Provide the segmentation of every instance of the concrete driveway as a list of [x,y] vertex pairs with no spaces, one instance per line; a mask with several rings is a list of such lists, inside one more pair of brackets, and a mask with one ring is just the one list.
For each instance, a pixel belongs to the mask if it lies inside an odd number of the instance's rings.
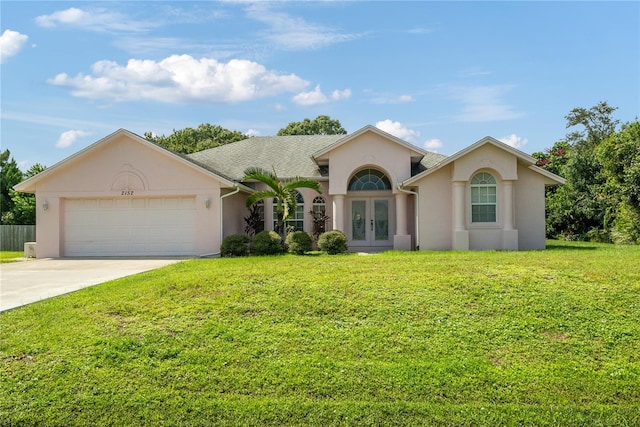
[[177,262],[183,259],[162,259],[129,258],[121,259],[109,258],[103,259],[85,258],[81,259],[71,258],[42,259],[0,264],[0,311],[3,311],[84,288],[111,280],[154,269]]

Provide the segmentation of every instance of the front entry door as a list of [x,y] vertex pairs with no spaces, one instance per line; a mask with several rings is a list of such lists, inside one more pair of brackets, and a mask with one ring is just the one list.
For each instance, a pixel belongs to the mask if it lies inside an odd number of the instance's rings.
[[371,197],[369,198],[363,198],[351,199],[350,208],[350,219],[349,246],[357,247],[378,246],[392,246],[392,217],[390,214],[390,198],[381,198]]

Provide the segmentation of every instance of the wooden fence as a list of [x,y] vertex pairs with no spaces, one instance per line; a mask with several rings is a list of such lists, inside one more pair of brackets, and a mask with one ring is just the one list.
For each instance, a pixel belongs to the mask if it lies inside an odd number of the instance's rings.
[[0,225],[0,250],[5,251],[24,251],[24,242],[35,242],[36,236],[36,225]]

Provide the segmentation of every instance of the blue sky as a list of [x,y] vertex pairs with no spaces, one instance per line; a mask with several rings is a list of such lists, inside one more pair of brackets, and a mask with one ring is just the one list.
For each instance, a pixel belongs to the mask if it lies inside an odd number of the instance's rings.
[[50,166],[122,127],[136,133],[170,134],[173,130],[209,123],[255,135],[272,135],[290,122],[325,114],[339,120],[350,133],[370,123],[427,150],[451,155],[487,135],[503,140],[527,153],[543,150],[566,135],[564,116],[574,107],[588,108],[603,100],[619,108],[615,116],[624,122],[640,116],[640,2],[350,2],[328,1],[304,2],[162,2],[144,1],[122,2],[2,1],[0,37],[1,63],[1,149],[9,149],[23,171],[35,163]]

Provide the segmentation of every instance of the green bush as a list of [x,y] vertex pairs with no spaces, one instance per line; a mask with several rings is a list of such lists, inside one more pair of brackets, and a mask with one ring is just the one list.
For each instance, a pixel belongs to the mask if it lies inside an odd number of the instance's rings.
[[611,232],[612,241],[616,244],[640,244],[640,212],[635,210],[625,203],[621,203],[618,209],[617,215],[614,221],[613,228]]
[[303,255],[304,253],[312,250],[313,239],[309,234],[303,231],[295,231],[288,234],[285,241],[287,247],[289,252],[299,255]]
[[247,256],[249,253],[249,248],[251,240],[247,235],[243,234],[234,234],[226,237],[223,241],[221,247],[221,257],[230,257]]
[[608,231],[601,229],[593,228],[586,232],[585,239],[586,241],[600,243],[612,243],[611,237]]
[[265,230],[260,232],[255,236],[251,249],[252,254],[257,255],[268,255],[281,254],[283,251],[283,247],[281,237],[274,231]]
[[346,240],[347,241],[345,234],[342,232],[337,230],[333,230],[321,234],[318,240],[318,248],[322,251],[326,252],[329,254],[337,254],[346,252],[347,248]]

